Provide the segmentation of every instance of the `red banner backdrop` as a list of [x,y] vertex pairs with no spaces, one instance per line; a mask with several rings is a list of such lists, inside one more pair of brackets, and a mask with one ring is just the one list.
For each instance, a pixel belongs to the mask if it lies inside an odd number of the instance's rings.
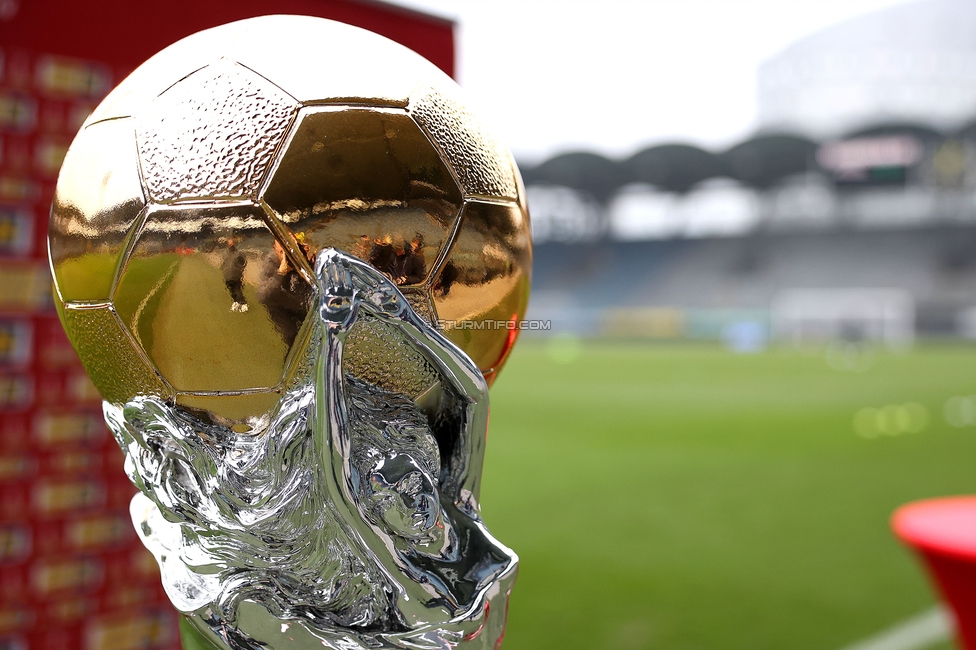
[[453,75],[454,54],[453,23],[386,4],[345,0],[223,0],[146,3],[117,0],[82,2],[67,0],[0,0],[0,648],[15,650],[179,649],[175,614],[162,591],[155,562],[138,541],[129,520],[128,503],[135,490],[122,471],[123,457],[101,421],[100,398],[76,359],[53,310],[46,250],[47,222],[60,162],[77,129],[101,98],[139,63],[170,43],[199,30],[243,18],[270,13],[298,13],[335,19],[376,31],[417,51]]

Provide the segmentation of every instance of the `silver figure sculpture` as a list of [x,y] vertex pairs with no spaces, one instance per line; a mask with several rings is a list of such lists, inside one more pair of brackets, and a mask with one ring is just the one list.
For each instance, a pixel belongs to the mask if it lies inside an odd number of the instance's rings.
[[[201,636],[235,649],[321,647],[345,650],[372,648],[495,648],[504,630],[508,596],[517,570],[517,556],[491,536],[478,515],[478,497],[488,413],[487,382],[468,356],[418,316],[390,279],[361,261],[330,249],[319,253],[315,267],[319,293],[315,339],[305,375],[287,392],[264,435],[242,434],[200,420],[153,397],[137,397],[121,408],[105,403],[105,418],[126,455],[126,470],[140,491],[130,507],[136,529],[161,566],[166,592]],[[363,319],[375,319],[397,330],[404,345],[413,346],[439,371],[446,387],[441,409],[430,418],[413,400],[384,390],[343,372],[343,346],[348,333]],[[454,436],[446,445],[435,438],[434,429],[452,427]]]

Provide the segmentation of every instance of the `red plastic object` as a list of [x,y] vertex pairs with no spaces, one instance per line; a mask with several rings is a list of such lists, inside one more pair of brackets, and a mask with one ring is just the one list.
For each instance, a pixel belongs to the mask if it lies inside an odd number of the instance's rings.
[[910,503],[899,508],[892,517],[892,527],[899,538],[918,552],[927,566],[944,599],[955,614],[960,643],[968,650],[976,650],[976,496],[962,496],[927,500]]

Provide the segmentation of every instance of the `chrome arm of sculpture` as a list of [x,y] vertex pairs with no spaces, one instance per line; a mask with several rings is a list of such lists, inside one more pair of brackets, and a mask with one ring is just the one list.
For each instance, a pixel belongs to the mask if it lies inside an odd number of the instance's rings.
[[[431,576],[421,576],[409,556],[419,554],[438,560],[457,559],[457,539],[448,517],[440,515],[441,492],[466,516],[478,521],[477,493],[488,420],[488,391],[482,374],[462,351],[420,319],[394,284],[378,271],[356,259],[330,249],[319,254],[315,269],[320,291],[319,315],[324,337],[317,373],[319,421],[330,444],[321,447],[331,452],[331,458],[323,458],[323,465],[332,469],[330,480],[344,501],[343,518],[382,561],[392,582],[398,585],[397,608],[410,627],[431,620],[431,609],[446,606],[445,615],[456,614],[459,603],[448,595],[451,590],[432,584]],[[381,500],[391,501],[382,512],[375,512],[375,494],[359,494],[351,461],[351,429],[347,408],[348,398],[342,366],[343,342],[362,311],[397,328],[405,338],[429,359],[463,402],[462,427],[438,489],[435,476],[427,476],[407,454],[386,457],[374,471],[372,485],[380,484]],[[411,494],[400,494],[399,484],[411,481]],[[414,579],[405,581],[393,577],[405,572]],[[439,535],[427,534],[440,528]]]
[[[361,309],[392,325],[432,363],[464,403],[463,424],[450,464],[451,472],[442,483],[442,489],[454,495],[455,504],[470,516],[476,516],[480,509],[478,502],[489,411],[488,387],[484,377],[469,356],[436,330],[431,328],[412,308],[399,290],[386,276],[359,260],[330,249],[320,253],[316,266],[316,272],[322,293],[320,316],[330,335],[330,355],[335,342],[339,355],[328,364],[333,368],[341,366],[341,342]],[[336,404],[337,409],[342,408],[340,399]]]

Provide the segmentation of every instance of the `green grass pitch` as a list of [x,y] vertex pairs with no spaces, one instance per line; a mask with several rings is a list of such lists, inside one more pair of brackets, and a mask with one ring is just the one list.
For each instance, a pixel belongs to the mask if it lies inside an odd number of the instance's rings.
[[[942,416],[944,402],[952,396],[976,394],[976,348],[959,345],[919,346],[909,353],[878,352],[867,371],[832,370],[822,353],[777,349],[741,356],[714,346],[589,342],[577,354],[552,355],[551,342],[524,340],[492,390],[492,416],[482,500],[485,520],[495,535],[521,555],[520,576],[512,596],[505,650],[666,648],[670,650],[838,650],[932,607],[933,595],[917,561],[891,535],[887,519],[899,504],[925,497],[976,492],[976,427],[952,428]],[[923,431],[866,438],[854,431],[855,414],[863,408],[910,403],[922,404],[929,415]]]

